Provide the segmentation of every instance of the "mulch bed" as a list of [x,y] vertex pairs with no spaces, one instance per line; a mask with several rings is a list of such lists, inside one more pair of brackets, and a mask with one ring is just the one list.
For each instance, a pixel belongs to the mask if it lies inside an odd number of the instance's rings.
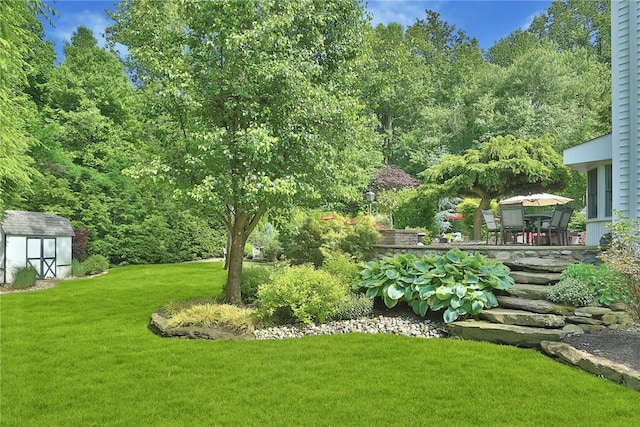
[[624,365],[635,370],[640,371],[640,327],[636,327],[624,330],[609,330],[595,331],[590,333],[570,335],[564,338],[562,341],[576,348],[587,352],[593,355],[607,359]]

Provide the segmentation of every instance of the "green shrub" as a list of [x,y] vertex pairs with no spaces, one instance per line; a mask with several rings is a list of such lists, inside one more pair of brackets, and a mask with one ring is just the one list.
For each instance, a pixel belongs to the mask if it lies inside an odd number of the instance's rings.
[[325,255],[322,269],[328,272],[332,275],[340,280],[347,288],[351,286],[359,280],[359,266],[355,263],[350,255],[342,252],[333,252]]
[[291,322],[310,324],[315,323],[323,323],[337,312],[339,305],[346,297],[346,290],[339,280],[327,272],[305,265],[306,266],[285,267],[272,276],[272,283],[268,286],[260,286],[258,290],[259,308],[259,314],[262,319],[267,319],[277,322]]
[[109,266],[108,260],[104,256],[100,255],[92,255],[85,260],[83,264],[87,275],[98,274],[108,270]]
[[632,313],[636,321],[640,322],[640,221],[637,219],[630,219],[624,218],[620,212],[615,212],[617,219],[613,221],[610,227],[611,233],[611,244],[601,256],[601,258],[608,267],[620,275],[623,279],[631,308]]
[[627,302],[629,298],[626,285],[622,276],[605,265],[596,266],[591,264],[579,263],[568,265],[562,274],[561,279],[576,279],[584,283],[590,290],[594,298],[593,304],[608,306],[616,302],[621,301]]
[[357,260],[365,260],[370,258],[374,246],[379,236],[374,220],[365,214],[352,219],[347,218],[335,213],[316,213],[311,215],[305,214],[295,220],[285,229],[280,233],[284,256],[294,265],[313,264],[317,269],[323,265],[325,254],[337,251],[346,252]]
[[555,285],[550,288],[548,294],[547,299],[554,302],[571,305],[578,307],[583,307],[595,305],[595,299],[593,295],[591,287],[584,281],[574,277],[570,277],[561,280]]
[[13,282],[12,287],[16,289],[24,289],[35,285],[38,277],[38,273],[34,267],[30,265],[16,268],[13,273]]
[[355,284],[354,291],[364,291],[368,298],[381,297],[387,307],[392,308],[402,299],[406,301],[419,316],[425,316],[428,310],[435,311],[445,309],[443,316],[445,323],[454,321],[461,316],[480,313],[484,309],[499,305],[492,291],[496,289],[504,290],[510,288],[514,283],[508,268],[498,261],[488,259],[477,253],[470,255],[458,249],[452,249],[442,256],[429,255],[419,258],[412,254],[404,254],[384,258],[378,262],[367,262],[360,272],[362,280]]
[[[264,285],[269,285],[271,281],[271,278],[274,268],[266,265],[245,265],[242,272],[241,293],[243,302],[250,304],[256,301],[259,286]],[[226,288],[223,293],[226,294]]]
[[338,308],[335,314],[331,316],[331,320],[344,320],[357,319],[363,317],[367,317],[372,313],[373,307],[373,299],[369,298],[362,294],[358,294],[348,293],[346,299],[340,303],[339,302]]
[[281,244],[278,239],[278,233],[270,222],[266,222],[264,226],[258,230],[252,233],[249,239],[254,247],[260,248],[261,257],[267,261],[275,261],[280,257],[282,250]]
[[72,276],[77,277],[82,277],[86,275],[87,274],[87,270],[86,269],[85,264],[77,259],[73,259],[72,262],[71,268],[71,272]]
[[416,189],[404,191],[409,196],[402,199],[399,205],[395,211],[394,220],[394,225],[395,229],[415,228],[425,229],[429,235],[434,236],[438,234],[438,232],[434,218],[438,205],[435,193],[419,191]]

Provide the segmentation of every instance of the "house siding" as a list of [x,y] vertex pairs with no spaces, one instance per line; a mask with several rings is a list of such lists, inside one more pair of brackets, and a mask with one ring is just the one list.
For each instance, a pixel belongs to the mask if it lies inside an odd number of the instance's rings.
[[640,0],[626,1],[612,2],[612,71],[613,141],[612,160],[618,171],[614,174],[613,191],[613,208],[622,212],[625,217],[640,217],[640,174],[637,167],[640,162],[640,147],[638,143],[640,124],[640,104],[638,96],[640,89],[640,69],[638,65],[638,53],[640,49],[640,30],[638,24],[640,16]]

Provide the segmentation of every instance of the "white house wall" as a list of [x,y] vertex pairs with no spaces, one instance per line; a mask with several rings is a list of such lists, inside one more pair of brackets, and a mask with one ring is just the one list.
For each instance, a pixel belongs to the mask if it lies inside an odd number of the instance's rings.
[[6,283],[5,282],[5,259],[4,246],[5,248],[4,234],[1,228],[0,229],[0,284]]
[[640,161],[640,146],[638,142],[639,135],[640,103],[638,96],[640,89],[640,69],[638,65],[638,55],[640,48],[640,29],[638,23],[640,16],[640,0],[612,1],[612,120],[613,150],[612,155],[613,165],[618,169],[613,178],[613,208],[622,212],[625,217],[640,218],[640,175],[638,168]]

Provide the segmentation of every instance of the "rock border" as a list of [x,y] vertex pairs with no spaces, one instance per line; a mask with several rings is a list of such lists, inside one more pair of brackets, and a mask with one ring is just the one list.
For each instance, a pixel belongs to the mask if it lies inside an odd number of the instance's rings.
[[550,341],[541,341],[541,347],[544,352],[556,360],[572,365],[592,374],[602,377],[636,391],[640,391],[640,372],[621,364],[613,362],[607,359],[596,356],[565,343]]

